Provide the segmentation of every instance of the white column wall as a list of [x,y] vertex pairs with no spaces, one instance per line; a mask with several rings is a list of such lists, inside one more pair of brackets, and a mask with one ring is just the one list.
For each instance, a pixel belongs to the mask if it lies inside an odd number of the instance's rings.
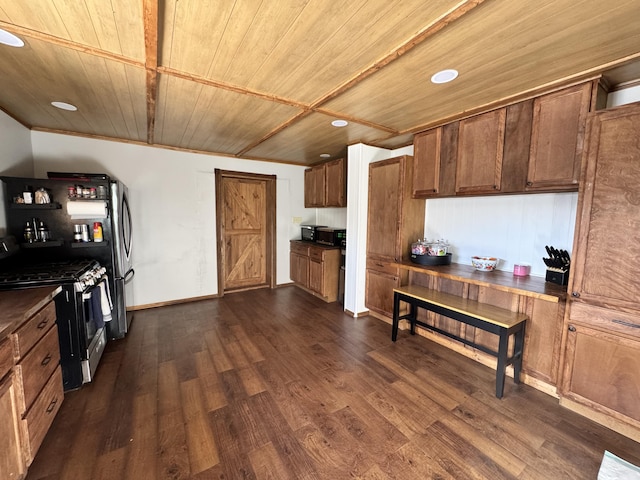
[[31,132],[36,177],[45,178],[47,171],[106,173],[122,181],[128,186],[134,223],[133,242],[133,258],[136,274],[133,283],[133,305],[140,306],[217,294],[217,267],[214,169],[218,169],[277,175],[276,222],[276,239],[277,257],[276,280],[278,284],[289,283],[289,240],[299,238],[299,225],[293,223],[293,217],[308,218],[309,212],[304,207],[304,167],[192,153],[132,144],[41,132]]

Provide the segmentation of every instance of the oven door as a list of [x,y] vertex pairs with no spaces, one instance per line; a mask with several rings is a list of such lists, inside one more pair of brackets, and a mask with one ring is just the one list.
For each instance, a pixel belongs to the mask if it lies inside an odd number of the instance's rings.
[[105,276],[95,285],[90,287],[79,293],[81,300],[81,314],[79,317],[80,328],[83,339],[84,347],[82,363],[83,384],[91,382],[95,375],[96,370],[105,348],[107,339],[106,338],[105,317],[107,313],[111,316],[111,308],[105,304],[103,290],[100,284],[107,281]]

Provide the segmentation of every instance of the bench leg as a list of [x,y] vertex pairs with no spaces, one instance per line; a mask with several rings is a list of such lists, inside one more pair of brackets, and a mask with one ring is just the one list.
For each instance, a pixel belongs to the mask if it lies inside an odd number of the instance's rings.
[[524,336],[525,332],[525,325],[523,322],[521,329],[515,333],[514,352],[514,382],[518,385],[520,382],[520,374],[522,365],[523,357]]
[[416,304],[414,302],[410,302],[409,313],[409,317],[411,324],[411,335],[415,335],[416,330],[417,310]]
[[503,330],[499,335],[499,341],[498,358],[496,374],[496,398],[503,398],[505,378],[508,349],[508,342],[509,336],[506,330]]
[[399,313],[400,297],[398,293],[394,291],[394,303],[393,312],[392,335],[392,341],[395,342],[397,338],[398,329],[399,323]]

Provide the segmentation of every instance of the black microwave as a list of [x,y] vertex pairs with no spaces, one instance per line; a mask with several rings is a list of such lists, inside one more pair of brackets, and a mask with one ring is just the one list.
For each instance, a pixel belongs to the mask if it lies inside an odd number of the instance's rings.
[[346,229],[339,229],[327,227],[319,227],[316,231],[316,242],[324,245],[337,246],[344,246],[346,241]]
[[301,225],[301,239],[304,241],[316,242],[317,238],[317,233],[316,233],[319,228],[326,227],[319,225]]

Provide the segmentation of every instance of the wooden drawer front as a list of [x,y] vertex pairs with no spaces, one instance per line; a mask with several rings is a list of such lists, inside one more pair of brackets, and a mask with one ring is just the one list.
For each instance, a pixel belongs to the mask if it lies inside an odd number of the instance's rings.
[[301,255],[308,256],[309,252],[309,245],[301,243],[302,242],[291,242],[290,245],[290,252],[292,253],[296,253]]
[[40,341],[18,365],[17,368],[19,369],[24,397],[24,406],[26,412],[30,407],[51,375],[58,366],[60,361],[60,352],[59,348],[57,327],[49,330],[45,337]]
[[318,262],[322,262],[323,260],[325,250],[324,250],[320,248],[310,248],[309,251],[309,256],[312,261]]
[[46,307],[41,310],[17,330],[13,334],[15,359],[17,361],[25,356],[30,349],[41,339],[56,322],[56,311],[54,302],[50,302]]
[[1,380],[12,367],[14,363],[13,357],[13,353],[10,340],[4,340],[0,342],[0,378]]
[[635,315],[618,311],[591,306],[578,302],[572,302],[570,309],[570,320],[593,326],[594,327],[640,339],[640,316]]
[[376,260],[371,259],[367,259],[367,269],[374,270],[381,273],[385,273],[395,276],[399,275],[399,269],[393,264],[387,262]]
[[28,463],[30,464],[33,460],[62,403],[64,397],[62,375],[60,366],[58,367],[48,381],[25,418],[25,439],[28,446]]

